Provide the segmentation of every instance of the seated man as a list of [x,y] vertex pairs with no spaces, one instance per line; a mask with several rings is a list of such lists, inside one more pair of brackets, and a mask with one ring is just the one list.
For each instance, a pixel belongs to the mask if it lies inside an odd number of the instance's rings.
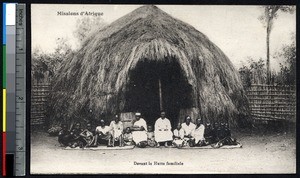
[[196,126],[195,124],[191,122],[191,118],[192,117],[188,116],[185,118],[185,122],[181,124],[181,126],[184,131],[184,139],[187,144],[192,144],[192,143],[194,139],[192,135],[192,132],[195,130]]
[[141,113],[137,113],[136,112],[135,117],[136,118],[131,129],[132,131],[133,140],[135,143],[137,147],[145,148],[147,145],[147,126],[146,121],[142,118],[141,117]]
[[78,121],[78,124],[77,122],[72,130],[71,129],[70,136],[70,140],[71,140],[69,144],[70,147],[73,148],[78,147],[82,148],[83,146],[83,141],[81,135],[80,137],[80,133],[84,130],[81,127],[81,125]]
[[100,121],[100,126],[96,127],[95,133],[96,131],[96,137],[97,143],[102,144],[107,144],[108,147],[112,147],[112,142],[111,144],[112,140],[111,131],[111,127],[105,125],[105,122],[102,118]]
[[173,134],[171,130],[171,124],[169,120],[165,117],[165,113],[163,110],[161,113],[161,117],[156,120],[155,125],[155,139],[158,144],[157,145],[158,147],[162,145],[160,144],[164,144],[166,148],[169,144],[170,146],[173,139]]
[[214,123],[213,132],[215,140],[215,142],[217,142],[221,139],[219,139],[220,135],[220,131],[221,131],[219,123],[217,121]]
[[147,139],[148,137],[147,144],[147,145],[151,147],[155,147],[157,145],[157,141],[156,143],[154,133],[152,127],[153,126],[148,126]]
[[132,135],[130,127],[127,127],[125,130],[125,132],[123,136],[124,145],[129,146],[134,144]]
[[237,145],[239,144],[235,138],[231,138],[231,133],[227,122],[225,125],[225,123],[221,123],[221,125],[218,130],[218,135],[219,141],[214,145],[213,146],[213,147],[218,148],[223,146],[224,145]]
[[224,127],[225,133],[225,137],[231,137],[231,131],[229,127],[229,125],[226,121],[225,125],[225,129]]
[[115,119],[110,123],[112,139],[112,146],[115,146],[115,141],[119,142],[119,146],[122,147],[124,146],[123,141],[123,125],[122,121],[120,121],[119,115],[115,115]]
[[80,136],[81,136],[84,143],[83,143],[84,145],[82,146],[89,147],[93,147],[97,146],[97,144],[94,132],[93,133],[92,127],[90,123],[89,124],[88,122],[87,127],[81,134],[80,132]]
[[231,132],[229,126],[229,124],[227,122],[223,124],[223,127],[222,124],[220,125],[222,126],[221,129],[222,129],[224,134],[223,145],[235,145],[239,144],[236,139],[231,137]]
[[205,145],[209,145],[215,142],[215,140],[212,126],[209,122],[206,124],[206,126],[204,131]]
[[204,139],[205,125],[204,127],[203,122],[199,117],[196,121],[196,127],[194,131],[192,131],[192,136],[194,139],[192,143],[191,142],[191,146],[202,146],[204,145],[205,137]]
[[182,128],[180,123],[178,123],[177,127],[173,132],[173,145],[177,147],[182,147],[184,144],[184,130]]
[[60,145],[65,147],[69,145],[68,144],[70,143],[71,140],[70,139],[71,134],[70,136],[70,132],[67,127],[67,124],[62,124],[62,130],[59,132],[58,137],[58,141],[60,144]]

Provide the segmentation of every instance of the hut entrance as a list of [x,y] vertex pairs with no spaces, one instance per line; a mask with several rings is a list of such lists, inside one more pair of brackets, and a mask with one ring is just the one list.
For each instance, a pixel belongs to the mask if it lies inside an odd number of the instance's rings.
[[180,109],[191,108],[192,106],[192,87],[193,86],[189,85],[184,73],[176,59],[172,59],[163,61],[155,61],[146,59],[138,63],[136,67],[130,74],[130,80],[125,97],[126,101],[125,106],[125,112],[131,112],[140,111],[143,115],[146,120],[148,125],[154,126],[156,120],[160,115],[160,111],[162,107],[166,112],[167,116],[170,120],[173,128],[175,127],[178,122],[178,118]]

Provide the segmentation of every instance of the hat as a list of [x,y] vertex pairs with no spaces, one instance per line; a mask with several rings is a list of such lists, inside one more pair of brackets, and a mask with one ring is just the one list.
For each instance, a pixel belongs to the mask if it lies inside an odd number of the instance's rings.
[[135,116],[141,116],[141,113],[135,113]]

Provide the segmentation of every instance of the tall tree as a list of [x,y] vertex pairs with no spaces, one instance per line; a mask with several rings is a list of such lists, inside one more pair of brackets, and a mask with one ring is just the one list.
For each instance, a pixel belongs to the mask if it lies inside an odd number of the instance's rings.
[[275,57],[282,61],[282,63],[280,63],[280,71],[277,78],[279,84],[286,85],[296,85],[296,39],[295,41],[296,38],[294,34],[292,34],[291,41],[292,39],[292,43],[287,45],[283,45],[282,49],[278,52],[275,55]]
[[270,69],[270,36],[273,26],[274,18],[275,20],[278,16],[278,11],[293,13],[295,10],[294,6],[273,5],[267,5],[269,6],[263,6],[264,10],[264,12],[259,18],[259,19],[263,24],[266,29],[266,34],[267,32],[266,38],[267,56],[266,64],[267,70],[267,82],[269,85],[270,81],[271,74]]
[[245,90],[246,90],[253,84],[262,84],[266,83],[266,73],[265,64],[263,60],[261,58],[257,60],[252,59],[254,58],[248,57],[247,64],[243,64],[243,66],[239,68],[239,73]]
[[34,48],[32,55],[32,69],[31,67],[32,73],[32,79],[38,83],[48,80],[48,82],[49,82],[52,76],[57,72],[58,68],[63,60],[67,60],[71,56],[73,52],[71,48],[71,46],[68,39],[66,38],[57,38],[56,41],[56,48],[55,48],[53,53],[46,53],[42,51],[40,47],[38,47]]
[[90,34],[96,30],[98,30],[104,28],[107,24],[103,19],[103,18],[99,16],[97,17],[85,17],[79,18],[76,22],[76,28],[73,33],[76,38],[80,41],[80,43],[85,40],[86,37],[90,35]]

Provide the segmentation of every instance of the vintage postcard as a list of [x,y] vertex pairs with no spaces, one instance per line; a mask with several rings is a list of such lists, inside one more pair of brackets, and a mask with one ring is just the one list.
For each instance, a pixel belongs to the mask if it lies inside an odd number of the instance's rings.
[[121,5],[55,4],[31,4],[31,65],[31,149],[30,168],[31,174],[212,174],[235,173],[296,173],[296,88],[295,84],[296,72],[296,6],[279,5],[249,6],[169,5]]

